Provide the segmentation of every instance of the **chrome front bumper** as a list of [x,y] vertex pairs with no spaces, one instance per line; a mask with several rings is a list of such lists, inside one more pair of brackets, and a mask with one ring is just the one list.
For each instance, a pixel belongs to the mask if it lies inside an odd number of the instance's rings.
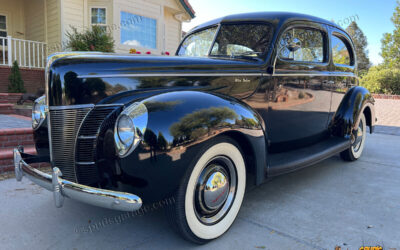
[[56,167],[54,167],[51,175],[40,171],[32,167],[24,161],[21,155],[23,148],[21,147],[14,149],[14,160],[15,174],[17,181],[21,181],[24,175],[33,182],[46,189],[53,192],[54,199],[56,207],[63,207],[64,196],[78,201],[96,206],[122,211],[135,211],[140,209],[142,205],[142,199],[133,194],[96,188],[79,184],[60,178],[62,175],[61,171]]

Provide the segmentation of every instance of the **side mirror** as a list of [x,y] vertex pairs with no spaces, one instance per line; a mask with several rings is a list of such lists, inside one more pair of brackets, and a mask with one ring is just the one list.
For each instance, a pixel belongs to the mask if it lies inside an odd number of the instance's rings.
[[294,39],[290,39],[292,40],[288,42],[287,48],[290,52],[294,52],[300,49],[301,47],[301,41],[297,38],[292,38]]

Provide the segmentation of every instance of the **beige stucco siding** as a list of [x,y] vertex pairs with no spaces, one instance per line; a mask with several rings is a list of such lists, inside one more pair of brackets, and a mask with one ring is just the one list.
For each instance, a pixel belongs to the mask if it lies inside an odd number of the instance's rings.
[[168,51],[171,55],[174,54],[180,42],[181,38],[181,22],[175,19],[172,13],[169,9],[165,9],[164,13],[165,19],[165,51]]
[[84,1],[82,0],[62,0],[62,18],[63,16],[62,24],[64,28],[64,36],[65,38],[65,33],[70,31],[72,26],[73,27],[77,28],[80,32],[82,30],[84,22]]
[[25,6],[26,32],[25,39],[28,40],[39,41],[44,42],[45,40],[45,0],[37,0],[33,1],[25,1]]
[[61,4],[60,0],[46,0],[47,23],[47,41],[49,52],[50,53],[56,52],[58,51],[62,51],[61,44],[61,8],[60,4]]

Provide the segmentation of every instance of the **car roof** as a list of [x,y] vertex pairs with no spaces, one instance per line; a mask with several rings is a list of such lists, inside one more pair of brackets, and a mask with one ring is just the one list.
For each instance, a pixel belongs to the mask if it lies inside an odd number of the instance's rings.
[[254,12],[252,13],[245,13],[230,15],[212,20],[197,26],[191,30],[188,34],[200,29],[210,26],[216,25],[220,23],[231,22],[254,21],[259,21],[270,22],[278,24],[278,23],[283,24],[292,21],[308,21],[321,23],[329,25],[334,27],[343,31],[341,27],[334,23],[330,21],[317,17],[309,15],[297,13],[285,12]]

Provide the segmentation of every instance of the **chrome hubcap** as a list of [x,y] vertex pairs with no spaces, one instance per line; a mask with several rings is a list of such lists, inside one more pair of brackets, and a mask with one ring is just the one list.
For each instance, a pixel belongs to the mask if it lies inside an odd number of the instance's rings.
[[216,171],[210,175],[204,187],[204,202],[206,207],[212,210],[213,209],[218,209],[225,201],[228,196],[228,192],[229,184],[228,178],[224,172],[226,171]]
[[358,152],[361,146],[363,138],[364,131],[363,130],[363,124],[362,119],[359,124],[359,126],[353,140],[352,146],[354,151],[357,152]]
[[196,214],[200,221],[205,224],[215,224],[223,218],[229,210],[234,200],[237,180],[235,168],[231,160],[223,156],[218,156],[210,161],[203,170],[198,179],[194,199]]

